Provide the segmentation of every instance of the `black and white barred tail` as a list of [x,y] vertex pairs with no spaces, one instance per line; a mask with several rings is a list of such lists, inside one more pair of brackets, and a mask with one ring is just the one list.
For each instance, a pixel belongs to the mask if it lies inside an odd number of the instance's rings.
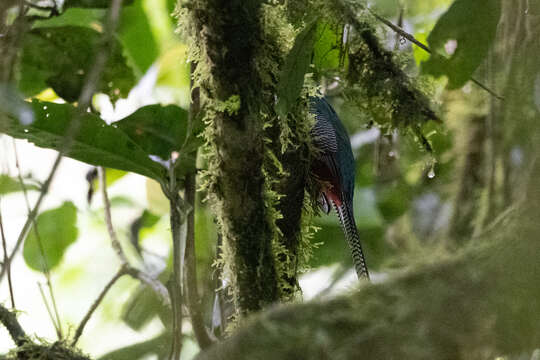
[[333,201],[333,204],[341,224],[351,252],[353,261],[358,278],[364,277],[369,281],[369,274],[359,237],[351,207],[347,203],[343,202],[339,207]]

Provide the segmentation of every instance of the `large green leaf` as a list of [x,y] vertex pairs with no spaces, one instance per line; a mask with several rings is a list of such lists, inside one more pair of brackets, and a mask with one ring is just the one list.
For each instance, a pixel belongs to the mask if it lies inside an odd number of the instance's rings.
[[[427,62],[423,62],[422,70],[437,77],[445,74],[448,78],[448,88],[453,89],[461,87],[469,80],[474,72],[485,58],[495,36],[497,26],[500,16],[500,0],[455,0],[446,13],[441,16],[427,39],[430,46],[434,52]],[[449,51],[445,51],[445,44],[456,48]],[[450,58],[446,57],[447,52],[451,53]]]
[[[77,218],[77,208],[70,202],[64,202],[60,207],[41,213],[36,220],[37,231],[38,237],[34,228],[30,230],[29,234],[24,243],[23,256],[26,264],[31,268],[38,271],[44,271],[46,265],[50,271],[59,264],[66,250],[77,238],[78,231],[76,226]],[[43,255],[40,248],[42,246]]]
[[[27,96],[35,95],[44,89],[50,87],[61,97],[70,102],[76,101],[84,84],[86,76],[93,65],[93,60],[98,50],[101,34],[91,28],[79,26],[56,26],[36,28],[27,33],[24,39],[20,62],[21,66],[20,71],[19,88]],[[107,94],[114,100],[120,97],[126,97],[129,91],[135,85],[135,78],[131,69],[126,63],[119,43],[115,40],[109,48],[110,53],[97,90]]]
[[[0,195],[8,194],[9,193],[23,191],[20,181],[9,176],[4,174],[0,174]],[[39,190],[38,186],[32,184],[28,184],[24,183],[25,189],[28,190]]]
[[138,76],[142,76],[153,63],[155,62],[159,55],[159,48],[151,29],[148,17],[143,8],[143,0],[137,0],[131,5],[125,7],[122,11],[120,21],[120,26],[118,32],[119,38],[130,63],[135,70]]
[[[130,296],[123,308],[121,317],[124,322],[131,328],[138,331],[157,315],[160,319],[165,327],[170,327],[171,323],[171,309],[162,303],[161,299],[157,296],[155,292],[146,285],[141,284]],[[158,280],[165,284],[170,275],[170,271],[167,270],[159,275]]]
[[62,27],[63,26],[82,26],[92,28],[98,28],[103,26],[103,21],[106,17],[107,9],[81,8],[69,8],[58,16],[36,20],[33,25],[33,28]]
[[316,69],[320,71],[322,70],[335,69],[339,68],[344,59],[342,60],[341,56],[344,55],[342,49],[342,34],[340,29],[336,25],[332,25],[324,22],[318,22],[313,51],[313,63]]
[[278,97],[278,101],[276,105],[276,111],[281,117],[285,117],[292,108],[300,95],[304,82],[304,76],[308,71],[311,61],[317,26],[317,22],[313,21],[306,26],[297,36],[294,44],[287,56],[281,72],[277,91]]
[[26,126],[22,125],[17,119],[3,115],[4,121],[0,121],[0,131],[14,137],[26,139],[38,146],[58,150],[64,146],[64,138],[71,123],[77,116],[81,124],[79,131],[75,137],[73,145],[68,150],[66,155],[73,158],[93,165],[109,167],[136,173],[159,180],[165,176],[165,169],[159,164],[151,160],[146,152],[133,140],[115,125],[108,125],[97,116],[90,113],[80,114],[76,108],[68,104],[60,104],[38,101],[34,100],[31,105],[34,112],[35,121],[31,124]]
[[174,105],[163,106],[155,104],[143,107],[139,109],[134,113],[123,119],[113,124],[123,131],[143,149],[148,154],[156,155],[165,160],[169,158],[172,151],[179,151],[184,143],[187,132],[188,114],[186,110]]

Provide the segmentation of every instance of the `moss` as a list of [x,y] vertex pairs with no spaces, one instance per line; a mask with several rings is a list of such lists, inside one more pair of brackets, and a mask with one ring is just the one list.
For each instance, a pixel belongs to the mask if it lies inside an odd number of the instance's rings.
[[41,340],[39,344],[29,341],[23,345],[13,350],[7,355],[6,359],[49,360],[89,360],[90,358],[83,354],[77,349],[69,346],[64,342],[58,341],[51,344]]

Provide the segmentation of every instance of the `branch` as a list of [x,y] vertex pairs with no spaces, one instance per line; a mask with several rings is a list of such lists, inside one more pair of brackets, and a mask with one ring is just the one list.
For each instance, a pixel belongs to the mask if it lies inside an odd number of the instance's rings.
[[193,330],[198,343],[201,349],[206,349],[214,342],[210,337],[209,333],[205,325],[201,306],[201,302],[198,291],[197,281],[196,264],[194,223],[195,207],[195,174],[190,174],[186,176],[185,187],[185,199],[187,203],[192,205],[193,209],[188,215],[186,220],[187,224],[186,249],[185,260],[186,270],[185,274],[186,278],[185,282],[186,286],[186,303],[191,320]]
[[[192,209],[187,216],[187,226],[185,256],[185,271],[186,304],[189,312],[194,333],[200,348],[205,349],[211,345],[214,341],[210,338],[210,334],[205,326],[197,284],[196,260],[195,245],[195,206],[196,200],[195,196],[196,188],[196,173],[186,174],[185,185],[185,201]],[[193,129],[199,115],[200,107],[200,89],[193,86],[193,75],[197,65],[192,62],[190,66],[191,80],[190,79],[191,97],[191,103],[189,111],[189,122],[188,129]],[[196,155],[192,158],[196,159]]]
[[185,221],[180,212],[180,197],[177,189],[174,184],[174,174],[171,174],[171,190],[167,195],[169,199],[170,207],[170,220],[172,236],[173,266],[173,270],[169,286],[169,292],[172,303],[172,311],[173,315],[172,324],[172,342],[171,347],[170,360],[180,360],[182,345],[182,307],[183,293],[182,288],[184,260],[185,256],[186,226]]
[[10,296],[12,310],[13,309],[15,308],[15,302],[14,298],[12,281],[11,274],[11,266],[10,261],[8,256],[6,240],[4,230],[1,210],[0,208],[0,231],[2,240],[3,254],[4,256],[3,265],[7,270],[8,281],[8,285]]
[[71,346],[75,346],[83,332],[84,329],[87,323],[108,292],[116,282],[119,279],[123,276],[127,274],[127,268],[124,266],[122,266],[109,282],[108,282],[92,305],[91,306],[86,314],[83,318],[76,331],[72,341]]
[[110,201],[107,192],[107,187],[106,170],[104,167],[100,167],[99,170],[100,179],[100,183],[102,198],[104,205],[105,220],[112,247],[116,253],[122,265],[127,265],[129,263],[119,241],[112,222],[111,207]]
[[196,360],[229,359],[335,359],[352,360],[360,357],[368,359],[470,359],[489,358],[532,350],[540,343],[540,281],[540,242],[536,239],[540,227],[535,223],[537,216],[528,215],[527,221],[502,231],[508,234],[497,239],[484,239],[484,243],[452,259],[439,259],[431,264],[421,266],[401,276],[395,276],[383,283],[363,286],[354,293],[331,300],[284,306],[262,313],[228,339],[198,356]]
[[126,273],[132,277],[146,284],[156,292],[163,302],[166,305],[170,306],[171,302],[168,292],[165,286],[157,279],[136,268],[132,267],[127,260],[117,236],[112,223],[111,207],[107,192],[106,177],[106,172],[105,168],[100,168],[100,183],[104,205],[105,219],[109,236],[111,240],[111,243]]
[[[367,8],[372,15],[378,20],[409,41],[413,43],[428,53],[432,55],[432,51],[429,47],[418,40],[412,35],[408,33],[400,27],[396,25],[384,18],[377,14],[369,8]],[[489,94],[502,101],[505,99],[493,91],[479,81],[472,77],[471,76],[471,81],[478,86],[489,93]]]
[[4,307],[0,303],[0,321],[8,331],[11,337],[17,346],[23,346],[26,342],[26,335],[19,323],[14,312],[11,312]]

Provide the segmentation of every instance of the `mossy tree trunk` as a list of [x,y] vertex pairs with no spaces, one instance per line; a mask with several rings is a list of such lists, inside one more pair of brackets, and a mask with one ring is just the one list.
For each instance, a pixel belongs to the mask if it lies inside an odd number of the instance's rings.
[[214,104],[215,115],[210,123],[214,154],[211,191],[214,197],[224,245],[234,260],[233,282],[237,290],[236,299],[240,312],[245,313],[259,310],[265,305],[278,300],[277,278],[271,244],[275,234],[267,215],[264,199],[265,180],[262,169],[264,153],[263,130],[263,119],[259,116],[262,104],[266,103],[261,91],[262,81],[254,60],[258,55],[262,40],[260,17],[261,1],[219,0],[200,0],[189,3],[189,17],[202,56],[199,63],[210,75],[200,83],[202,96]]

